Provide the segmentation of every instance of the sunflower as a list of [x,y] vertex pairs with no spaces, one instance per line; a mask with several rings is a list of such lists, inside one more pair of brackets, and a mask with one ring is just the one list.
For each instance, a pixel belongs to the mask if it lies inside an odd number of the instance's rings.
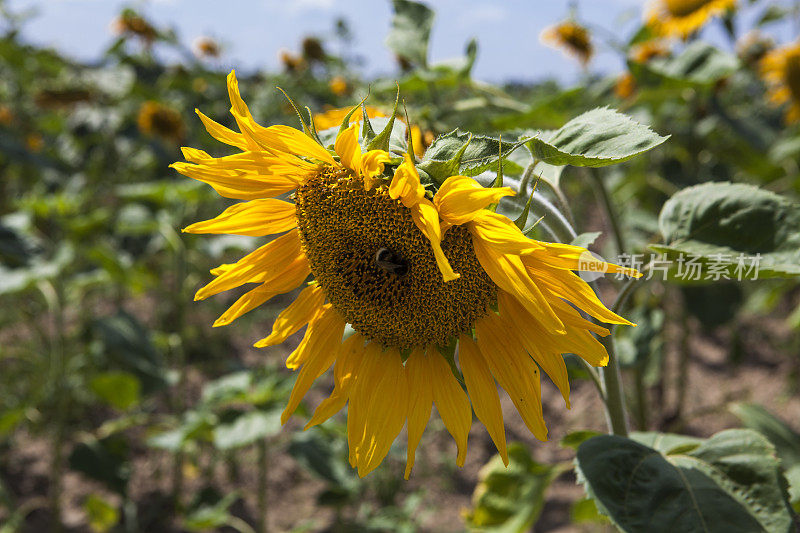
[[341,76],[334,76],[329,82],[329,88],[334,95],[339,96],[343,96],[349,93],[351,89],[345,78]]
[[[508,187],[486,188],[467,176],[451,176],[438,186],[422,183],[412,154],[397,155],[380,149],[363,150],[356,125],[343,125],[331,151],[302,131],[283,125],[264,127],[256,123],[240,95],[234,72],[227,77],[232,112],[240,132],[226,128],[197,111],[211,136],[241,151],[218,159],[198,149],[182,148],[187,161],[172,164],[178,172],[211,185],[221,196],[241,200],[215,218],[189,225],[185,233],[224,233],[254,236],[279,235],[237,262],[211,270],[215,278],[196,293],[197,301],[245,284],[256,283],[218,318],[214,326],[226,325],[275,296],[302,288],[295,300],[276,317],[270,334],[256,343],[256,347],[275,346],[306,326],[302,341],[286,360],[287,368],[299,371],[281,422],[292,415],[315,380],[333,367],[334,391],[318,405],[306,427],[318,425],[348,405],[347,426],[350,461],[362,477],[378,466],[405,425],[408,439],[406,477],[410,474],[417,448],[434,406],[457,444],[457,464],[464,464],[473,409],[507,463],[503,418],[496,382],[507,391],[527,426],[539,440],[548,438],[541,406],[540,368],[554,381],[569,408],[569,386],[563,354],[572,352],[597,367],[607,364],[608,354],[593,334],[607,335],[609,330],[582,317],[580,310],[607,324],[631,324],[605,307],[586,283],[572,271],[586,268],[584,248],[530,240],[507,218],[487,208],[514,192]],[[602,268],[610,272],[639,273],[602,262]],[[276,198],[290,192],[293,202]]]
[[209,37],[198,37],[193,44],[193,50],[197,58],[218,58],[221,54],[221,49],[219,43],[215,40]]
[[636,90],[637,86],[635,77],[629,72],[625,72],[618,77],[614,85],[613,92],[620,100],[626,100],[632,97]]
[[738,0],[654,0],[650,5],[646,15],[647,24],[658,34],[664,36],[686,38],[706,24],[708,20],[735,8]]
[[762,59],[760,64],[762,77],[769,87],[768,94],[769,101],[776,105],[789,104],[785,119],[787,123],[800,122],[800,41],[793,44],[784,46],[771,51]]
[[629,49],[628,56],[632,62],[641,64],[649,62],[651,59],[659,57],[666,57],[670,55],[670,48],[668,43],[660,39],[653,39],[633,46]]
[[594,50],[588,29],[570,20],[568,20],[547,28],[541,33],[540,38],[541,42],[551,47],[561,49],[566,53],[579,59],[584,66],[588,63],[592,56]]
[[183,120],[179,112],[172,108],[155,101],[146,101],[141,106],[137,116],[137,124],[141,133],[148,136],[156,136],[166,140],[178,143],[183,139],[185,131]]

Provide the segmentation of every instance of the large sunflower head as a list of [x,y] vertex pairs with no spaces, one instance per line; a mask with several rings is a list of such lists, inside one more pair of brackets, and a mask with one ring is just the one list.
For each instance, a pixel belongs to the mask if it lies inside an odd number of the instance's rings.
[[787,123],[800,122],[800,40],[799,42],[775,49],[770,52],[760,62],[762,77],[768,86],[768,97],[771,102],[776,105],[788,104],[785,118]]
[[646,13],[647,24],[659,35],[670,37],[678,37],[685,39],[691,34],[701,28],[712,18],[736,8],[737,0],[653,0]]
[[576,22],[571,20],[567,20],[543,30],[540,36],[540,40],[545,44],[554,48],[561,49],[566,53],[575,57],[585,66],[591,58],[594,51],[589,30]]
[[[411,471],[417,446],[435,406],[458,447],[457,464],[463,465],[473,410],[486,427],[504,460],[508,458],[497,383],[507,391],[527,426],[539,440],[548,437],[541,406],[540,368],[555,383],[569,407],[569,386],[563,354],[572,353],[597,366],[606,365],[609,356],[595,335],[608,335],[608,329],[583,317],[581,310],[603,323],[630,324],[606,308],[575,271],[586,269],[585,248],[535,241],[525,236],[512,221],[489,208],[515,192],[505,187],[485,188],[468,176],[454,175],[439,183],[421,179],[413,153],[391,150],[380,135],[368,141],[359,135],[361,128],[346,115],[332,145],[324,146],[308,123],[303,131],[282,125],[259,126],[241,97],[233,72],[228,80],[233,115],[240,131],[233,131],[197,112],[211,135],[239,152],[218,159],[193,148],[182,149],[187,162],[173,164],[179,172],[209,184],[223,196],[240,201],[215,218],[185,227],[189,233],[224,233],[270,237],[265,244],[236,262],[213,269],[214,279],[196,293],[199,300],[246,284],[253,284],[214,324],[226,325],[275,296],[299,289],[297,297],[275,320],[270,334],[256,343],[257,348],[277,345],[302,328],[307,328],[301,344],[287,357],[286,366],[299,374],[281,420],[291,417],[314,381],[333,367],[334,392],[316,407],[307,427],[319,424],[348,405],[347,424],[351,464],[364,476],[380,464],[403,427],[407,426],[408,450],[406,477]],[[606,272],[626,270],[603,262]]]

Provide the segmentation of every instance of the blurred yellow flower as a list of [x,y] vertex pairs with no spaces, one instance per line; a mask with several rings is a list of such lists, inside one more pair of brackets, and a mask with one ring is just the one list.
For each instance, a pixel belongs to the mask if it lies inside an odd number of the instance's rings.
[[[198,149],[183,148],[186,161],[172,165],[178,172],[211,185],[221,196],[241,200],[215,218],[190,225],[183,230],[190,233],[223,233],[256,236],[279,235],[237,262],[212,269],[213,280],[195,294],[198,300],[250,283],[257,283],[216,320],[215,326],[226,325],[278,295],[302,288],[296,298],[275,320],[270,334],[256,343],[257,347],[275,346],[306,326],[305,338],[286,360],[286,367],[299,373],[281,420],[291,417],[316,379],[333,367],[334,390],[317,406],[306,427],[320,424],[348,405],[347,432],[350,462],[362,477],[378,467],[405,425],[408,436],[406,478],[414,465],[416,450],[435,406],[457,445],[457,465],[464,465],[473,410],[486,427],[504,461],[508,461],[502,412],[496,382],[508,392],[526,425],[537,439],[547,439],[541,401],[540,368],[552,378],[569,408],[569,383],[563,353],[574,353],[597,367],[607,364],[608,354],[593,334],[607,335],[610,331],[581,317],[580,310],[608,324],[631,324],[606,308],[575,271],[584,269],[585,248],[529,240],[510,219],[485,208],[514,193],[509,187],[485,188],[467,176],[449,176],[434,193],[423,184],[410,154],[401,161],[383,150],[361,151],[356,123],[338,134],[332,152],[298,129],[280,125],[265,127],[256,123],[241,96],[234,72],[227,78],[232,112],[241,132],[231,130],[197,112],[212,137],[241,151],[218,159]],[[638,272],[601,262],[607,272]],[[292,192],[293,203],[275,198]],[[463,386],[457,379],[458,367],[463,375]],[[345,337],[347,323],[354,332]]]
[[665,41],[661,39],[654,39],[632,46],[629,51],[628,56],[632,62],[641,64],[649,62],[653,58],[669,56],[671,52],[669,44]]
[[785,119],[787,123],[800,122],[800,40],[799,42],[778,48],[770,52],[762,59],[760,64],[762,77],[768,87],[768,100],[775,105],[788,104]]
[[350,88],[345,78],[341,76],[334,76],[329,82],[329,87],[332,93],[338,96],[342,96],[348,94],[350,90]]
[[[315,128],[319,131],[334,127],[339,127],[346,116],[351,109],[341,108],[339,109],[329,109],[321,113],[314,115],[313,119]],[[369,118],[382,117],[388,116],[378,109],[372,106],[366,106],[367,114]],[[361,112],[357,111],[350,117],[349,124],[360,122],[363,118]]]
[[124,36],[135,36],[141,39],[148,44],[155,40],[158,34],[154,26],[141,16],[129,10],[126,10],[112,22],[112,30],[117,34]]
[[659,35],[670,37],[678,37],[685,39],[691,34],[704,26],[711,18],[723,14],[727,11],[735,9],[737,5],[737,0],[653,0],[646,13],[647,24]]
[[585,66],[589,61],[593,54],[593,47],[588,29],[570,20],[568,20],[547,28],[541,33],[540,38],[541,42],[554,48],[560,49],[576,58]]
[[625,72],[619,76],[614,86],[614,93],[619,99],[626,100],[634,95],[636,88],[636,81],[633,75],[629,72]]
[[221,53],[221,49],[218,43],[213,39],[209,37],[198,37],[193,44],[193,48],[195,55],[199,58],[218,58]]
[[39,133],[33,133],[26,136],[26,145],[29,151],[34,152],[39,152],[43,149],[44,145],[44,139]]
[[772,37],[764,34],[757,30],[752,30],[736,41],[736,52],[738,57],[746,64],[750,66],[756,65],[775,47],[775,43]]
[[141,105],[137,118],[137,124],[140,132],[147,136],[156,136],[177,144],[183,139],[185,127],[181,115],[176,110],[155,101],[146,101]]
[[305,69],[306,63],[304,59],[285,49],[279,50],[279,60],[283,65],[286,72],[292,73],[299,72]]
[[0,125],[8,126],[13,122],[14,118],[14,114],[10,107],[6,105],[0,105]]

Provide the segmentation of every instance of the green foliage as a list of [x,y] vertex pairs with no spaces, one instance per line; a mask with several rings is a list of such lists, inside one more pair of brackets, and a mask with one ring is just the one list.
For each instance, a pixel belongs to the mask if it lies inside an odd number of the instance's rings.
[[88,517],[90,529],[97,533],[105,533],[111,530],[120,521],[120,514],[118,509],[100,496],[95,494],[90,494],[85,501],[83,507]]
[[434,12],[424,4],[407,0],[393,0],[394,14],[392,21],[392,28],[386,40],[387,46],[399,56],[420,66],[427,66],[428,50],[428,43],[434,16]]
[[549,164],[558,166],[565,165],[599,167],[619,163],[628,160],[652,149],[666,141],[668,137],[659,136],[648,127],[637,123],[628,117],[616,111],[606,108],[598,108],[576,117],[557,130],[538,132],[530,136],[527,145],[535,158]]
[[[640,68],[648,72],[664,78],[666,82],[681,86],[708,86],[736,72],[740,65],[735,57],[707,43],[698,41],[691,44],[677,56],[669,58],[656,58]],[[634,71],[639,70],[634,66]]]
[[791,531],[793,518],[785,496],[784,484],[773,446],[759,434],[748,430],[726,430],[706,440],[648,434],[632,440],[616,436],[599,436],[587,441],[578,449],[576,466],[587,491],[596,501],[599,509],[624,531],[743,531]]
[[707,183],[682,190],[665,203],[659,218],[659,226],[666,245],[653,246],[655,250],[675,255],[681,253],[707,261],[712,261],[726,268],[727,275],[735,278],[740,253],[750,256],[760,255],[758,275],[765,277],[780,277],[800,275],[800,204],[776,194],[751,185],[727,183]]
[[540,514],[545,500],[545,491],[552,481],[566,468],[562,465],[543,465],[533,459],[528,448],[517,443],[513,443],[508,446],[509,466],[505,467],[499,454],[492,458],[481,470],[479,474],[480,480],[473,494],[473,505],[466,517],[468,525],[482,531],[505,532],[521,532],[529,530]]

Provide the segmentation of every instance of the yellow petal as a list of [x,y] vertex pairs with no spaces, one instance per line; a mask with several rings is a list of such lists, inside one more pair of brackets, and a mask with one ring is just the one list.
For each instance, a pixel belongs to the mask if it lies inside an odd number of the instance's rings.
[[457,466],[463,466],[466,458],[468,434],[471,426],[472,418],[472,411],[469,399],[454,376],[449,365],[435,347],[428,347],[428,357],[430,376],[430,380],[433,390],[434,401],[445,426],[456,442],[458,450],[457,459]]
[[394,199],[400,199],[404,206],[409,208],[415,205],[423,199],[424,195],[424,188],[421,184],[419,175],[413,161],[409,155],[405,153],[405,161],[396,169],[389,188],[390,197]]
[[247,150],[251,147],[244,135],[233,131],[225,127],[208,117],[197,109],[195,111],[208,132],[212,137],[221,142],[238,148],[242,150]]
[[[274,169],[265,169],[263,174],[251,174],[226,170],[211,169],[206,165],[198,165],[186,163],[175,163],[169,166],[182,174],[212,186],[221,196],[234,199],[249,200],[274,197],[296,189],[310,174],[302,172],[284,172]],[[271,171],[275,173],[267,173]]]
[[294,204],[274,199],[258,199],[252,201],[235,204],[213,219],[195,223],[183,229],[182,232],[193,233],[217,233],[253,236],[263,236],[287,231],[297,226],[296,211]]
[[214,159],[208,153],[202,150],[197,149],[189,147],[181,147],[182,154],[187,161],[195,163],[199,163],[204,161]]
[[472,220],[476,214],[492,203],[497,203],[502,197],[516,194],[510,187],[492,188],[485,188],[473,179],[465,176],[451,176],[445,180],[434,197],[433,201],[443,220],[455,225],[460,225]]
[[214,322],[213,327],[225,326],[244,314],[261,305],[273,297],[290,291],[298,287],[311,273],[306,256],[301,256],[287,266],[273,277],[258,287],[246,293],[241,297]]
[[595,259],[587,249],[577,246],[558,243],[548,243],[540,242],[541,248],[523,258],[523,263],[535,266],[545,265],[550,267],[576,271],[584,271],[588,270],[609,273],[619,273],[638,278],[642,276],[636,269],[624,267]]
[[283,272],[285,268],[295,260],[304,256],[299,239],[299,233],[296,229],[273,240],[257,249],[241,259],[196,293],[195,300],[200,300],[249,282],[263,282]]
[[[509,325],[508,329],[512,336],[511,341],[520,344],[553,381],[561,393],[567,407],[571,407],[569,398],[570,390],[567,369],[562,354],[565,350],[557,342],[567,335],[554,335],[536,321],[534,316],[509,294],[501,290],[498,294],[499,315]],[[553,338],[552,346],[545,346],[543,339]]]
[[271,334],[255,343],[254,346],[260,348],[282,343],[289,337],[315,318],[320,311],[324,303],[325,295],[318,283],[305,288],[290,305],[279,314],[274,323]]
[[404,477],[408,480],[415,461],[415,452],[430,418],[433,404],[433,388],[431,384],[431,377],[428,371],[427,356],[422,349],[417,348],[412,351],[406,363],[406,370],[409,384],[410,398],[407,429],[408,440],[407,453],[407,459]]
[[500,253],[518,255],[529,253],[542,248],[542,244],[526,237],[513,222],[504,216],[487,210],[481,210],[473,214],[473,220],[468,226],[470,232],[484,243]]
[[500,253],[473,234],[473,246],[476,256],[484,270],[499,288],[511,294],[529,308],[533,310],[545,326],[556,332],[564,333],[565,329],[563,324],[550,306],[542,292],[529,276],[519,256]]
[[437,211],[431,202],[425,199],[421,199],[418,203],[411,208],[411,214],[416,226],[429,240],[439,269],[445,282],[452,281],[459,278],[460,274],[454,272],[441,247],[442,234]]
[[358,124],[353,124],[344,131],[338,135],[335,141],[334,149],[339,156],[342,165],[346,168],[358,174],[361,168],[361,148],[358,141]]
[[633,325],[631,322],[607,309],[589,285],[578,276],[570,271],[558,269],[541,269],[527,266],[526,270],[550,299],[557,298],[563,298],[598,320],[608,323],[628,325]]
[[525,424],[536,438],[543,441],[547,439],[547,430],[543,418],[538,368],[522,347],[511,342],[509,335],[508,328],[498,315],[490,313],[476,322],[477,344],[495,378],[506,391],[519,412]]
[[[363,477],[376,468],[387,454],[392,443],[404,425],[408,414],[409,389],[405,370],[399,352],[395,349],[389,349],[383,354],[380,347],[370,342],[351,396],[348,417],[348,438],[352,430],[353,438],[351,442],[351,458],[357,467],[359,476]],[[354,414],[352,425],[350,418]]]
[[370,190],[374,185],[374,177],[383,173],[385,163],[390,162],[391,158],[390,154],[382,150],[372,150],[362,155],[361,162],[361,174],[364,180],[365,190]]
[[303,398],[317,378],[330,368],[337,356],[341,343],[345,322],[331,306],[325,311],[307,332],[306,336],[312,336],[304,346],[305,354],[297,358],[302,361],[302,366],[296,380],[286,407],[281,416],[281,421],[283,425],[294,412]]
[[325,421],[343,408],[349,399],[351,389],[357,378],[364,355],[364,338],[359,333],[355,333],[344,341],[338,355],[334,369],[334,389],[330,396],[321,402],[304,429],[309,428]]
[[472,405],[478,419],[484,424],[498,451],[505,465],[508,466],[508,460],[502,410],[496,385],[489,368],[477,345],[470,336],[462,334],[459,338],[459,363],[462,371],[469,396],[472,401]]

